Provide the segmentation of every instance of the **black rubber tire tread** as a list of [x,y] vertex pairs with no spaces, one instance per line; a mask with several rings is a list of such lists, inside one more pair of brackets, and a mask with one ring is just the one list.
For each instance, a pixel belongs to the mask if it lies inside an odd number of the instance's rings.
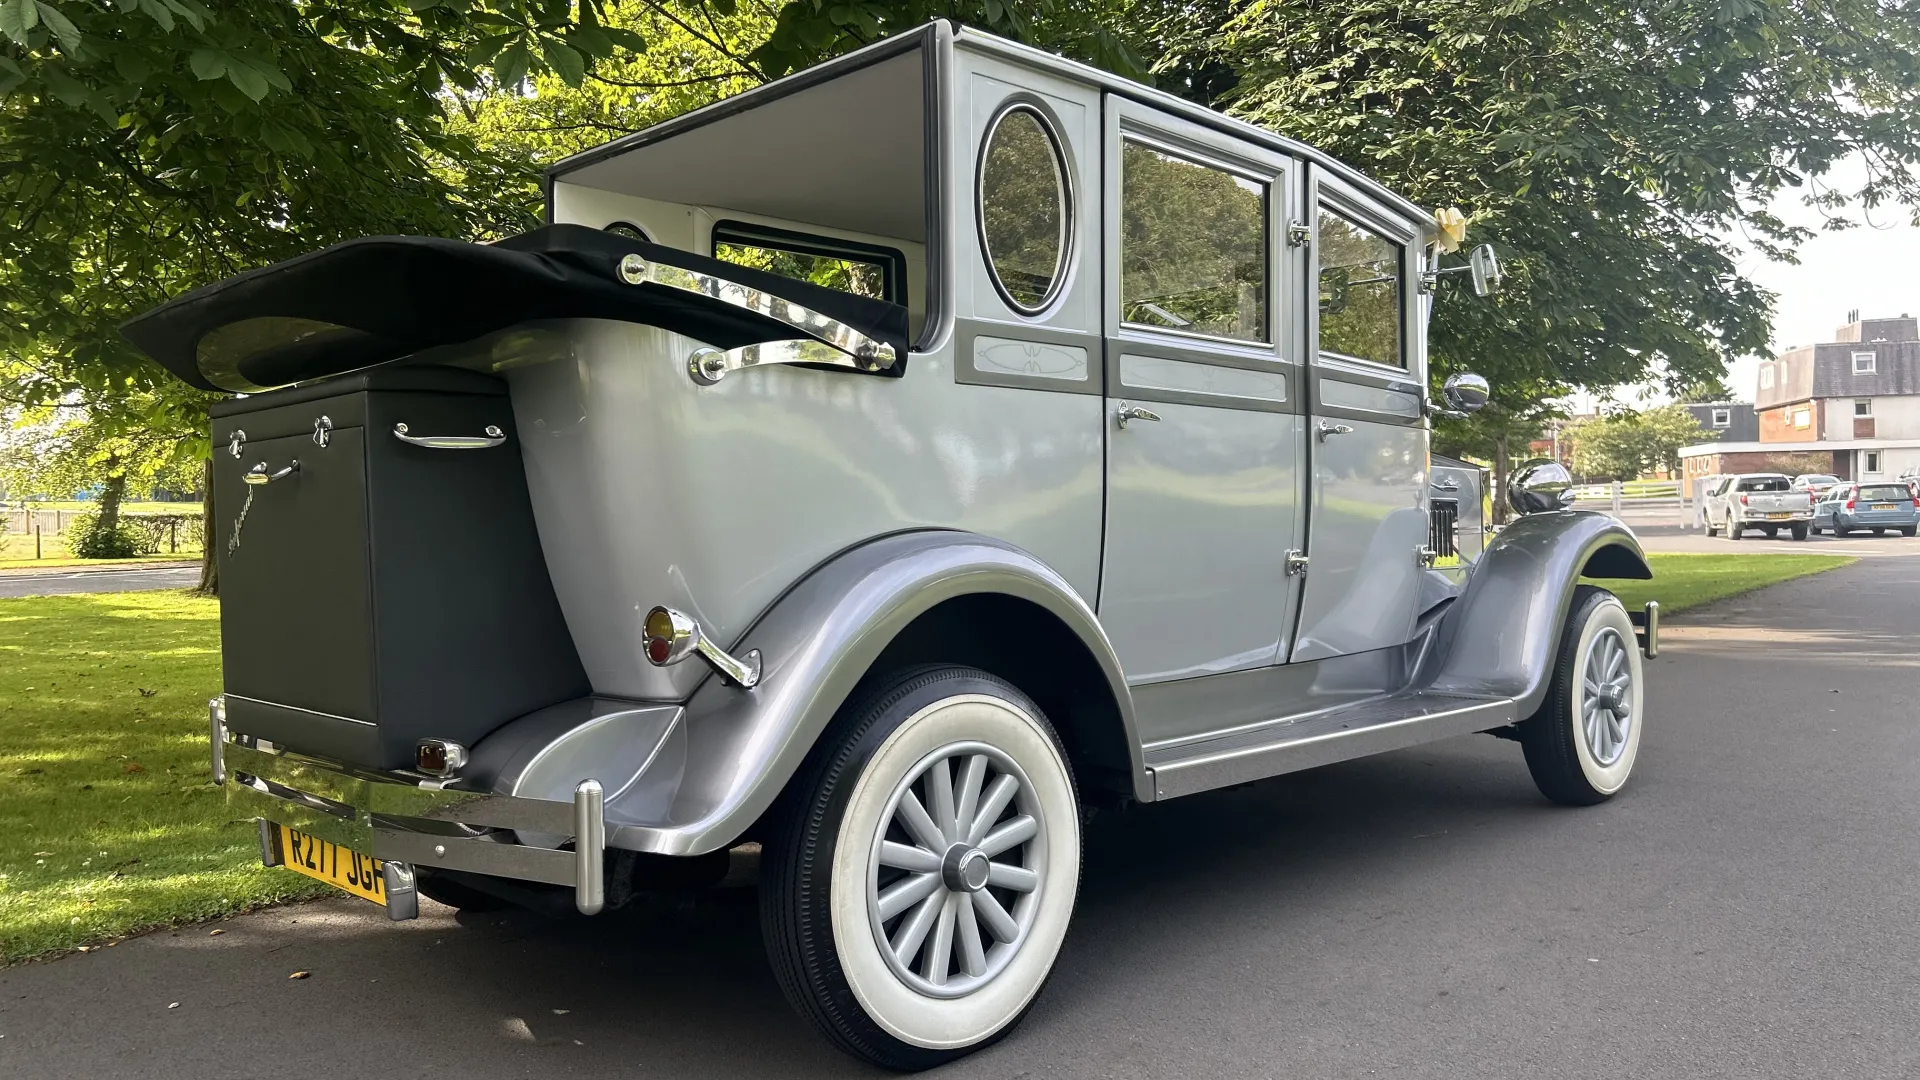
[[1906,526],[1899,529],[1900,534],[1904,537],[1914,537],[1917,531],[1920,531],[1920,527],[1912,526]]
[[834,1045],[851,1055],[887,1069],[906,1072],[931,1069],[992,1045],[1019,1025],[1024,1012],[985,1040],[961,1049],[929,1049],[898,1040],[868,1017],[845,978],[834,947],[828,893],[835,836],[853,783],[882,742],[915,712],[934,701],[962,693],[986,693],[1006,698],[1035,718],[1061,754],[1076,807],[1080,804],[1070,765],[1057,733],[1037,705],[1010,683],[982,670],[959,666],[921,666],[870,684],[844,704],[783,796],[762,851],[760,902],[762,930],[770,964],[787,1001]]
[[1807,540],[1810,534],[1810,527],[1806,525],[1796,525],[1791,528],[1791,533],[1794,540],[1803,542]]
[[1556,656],[1547,695],[1536,712],[1518,727],[1526,763],[1539,791],[1551,801],[1571,806],[1591,806],[1608,800],[1611,796],[1592,787],[1582,770],[1574,743],[1575,726],[1571,711],[1571,684],[1580,634],[1597,606],[1616,598],[1609,591],[1593,586],[1578,584]]
[[463,883],[421,873],[416,879],[416,887],[419,893],[439,903],[463,911],[482,913],[502,911],[516,906],[509,901],[471,887]]
[[1730,514],[1725,527],[1725,538],[1732,541],[1740,541],[1743,537],[1744,530]]

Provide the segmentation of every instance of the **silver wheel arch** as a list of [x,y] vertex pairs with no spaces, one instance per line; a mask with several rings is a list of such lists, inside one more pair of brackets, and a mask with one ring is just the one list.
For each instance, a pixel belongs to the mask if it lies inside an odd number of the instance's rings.
[[766,812],[857,684],[908,628],[943,604],[967,597],[998,597],[1033,608],[1055,620],[1078,644],[1111,699],[1112,745],[1125,748],[1134,798],[1152,798],[1135,728],[1132,700],[1116,656],[1091,608],[1060,575],[1026,551],[981,535],[948,530],[925,530],[883,537],[841,552],[787,590],[730,648],[738,654],[754,648],[762,653],[764,680],[752,691],[741,691],[714,677],[705,680],[687,703],[685,764],[667,819],[683,824],[623,831],[620,846],[665,854],[699,854],[729,845]]
[[1653,575],[1635,535],[1622,523],[1607,514],[1570,510],[1524,516],[1499,533],[1477,562],[1460,595],[1442,617],[1439,637],[1427,670],[1433,672],[1429,687],[1435,691],[1512,698],[1516,703],[1516,715],[1529,716],[1545,699],[1577,584],[1582,576],[1649,580]]

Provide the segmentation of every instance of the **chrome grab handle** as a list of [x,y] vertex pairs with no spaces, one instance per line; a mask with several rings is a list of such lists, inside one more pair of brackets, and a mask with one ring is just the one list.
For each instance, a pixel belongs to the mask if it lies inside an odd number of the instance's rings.
[[1162,419],[1158,414],[1152,411],[1120,401],[1116,410],[1116,421],[1119,428],[1124,429],[1130,420],[1140,420],[1157,422]]
[[507,441],[501,428],[489,424],[484,430],[484,436],[412,436],[406,423],[396,423],[392,433],[401,441],[410,445],[434,449],[459,450],[487,449],[500,446]]
[[1460,488],[1459,481],[1450,477],[1443,480],[1430,482],[1430,485],[1433,489],[1445,492],[1457,492]]
[[1316,432],[1318,441],[1323,442],[1332,435],[1340,435],[1352,433],[1354,429],[1351,425],[1334,423],[1322,420],[1318,425]]
[[287,466],[275,471],[269,471],[269,463],[262,461],[249,468],[243,475],[244,482],[249,485],[259,486],[283,479],[297,473],[300,469],[300,462],[295,458]]

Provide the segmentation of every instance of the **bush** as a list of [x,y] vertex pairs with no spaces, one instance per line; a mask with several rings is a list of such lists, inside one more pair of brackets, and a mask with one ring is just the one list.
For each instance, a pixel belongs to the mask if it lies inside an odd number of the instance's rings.
[[103,528],[98,513],[89,513],[74,520],[67,530],[69,551],[77,558],[108,559],[132,558],[141,553],[142,539],[140,532],[121,520],[111,529]]
[[122,524],[133,532],[137,539],[140,554],[148,555],[197,552],[202,546],[203,519],[200,514],[141,514],[123,515]]

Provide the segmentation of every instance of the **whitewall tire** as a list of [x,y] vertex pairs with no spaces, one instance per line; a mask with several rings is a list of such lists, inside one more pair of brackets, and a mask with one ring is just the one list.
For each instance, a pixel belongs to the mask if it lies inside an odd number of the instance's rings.
[[1547,695],[1534,715],[1519,726],[1528,767],[1540,791],[1551,800],[1570,805],[1592,805],[1609,799],[1625,786],[1635,763],[1643,732],[1644,681],[1642,661],[1632,622],[1619,600],[1603,588],[1577,586],[1556,659]]
[[1076,899],[1081,857],[1080,815],[1070,767],[1056,734],[1036,705],[1010,684],[974,668],[940,667],[909,672],[859,695],[842,712],[789,792],[763,854],[762,918],[770,959],[788,1000],[840,1048],[885,1068],[930,1068],[990,1044],[1016,1024],[1041,992],[1063,943]]

